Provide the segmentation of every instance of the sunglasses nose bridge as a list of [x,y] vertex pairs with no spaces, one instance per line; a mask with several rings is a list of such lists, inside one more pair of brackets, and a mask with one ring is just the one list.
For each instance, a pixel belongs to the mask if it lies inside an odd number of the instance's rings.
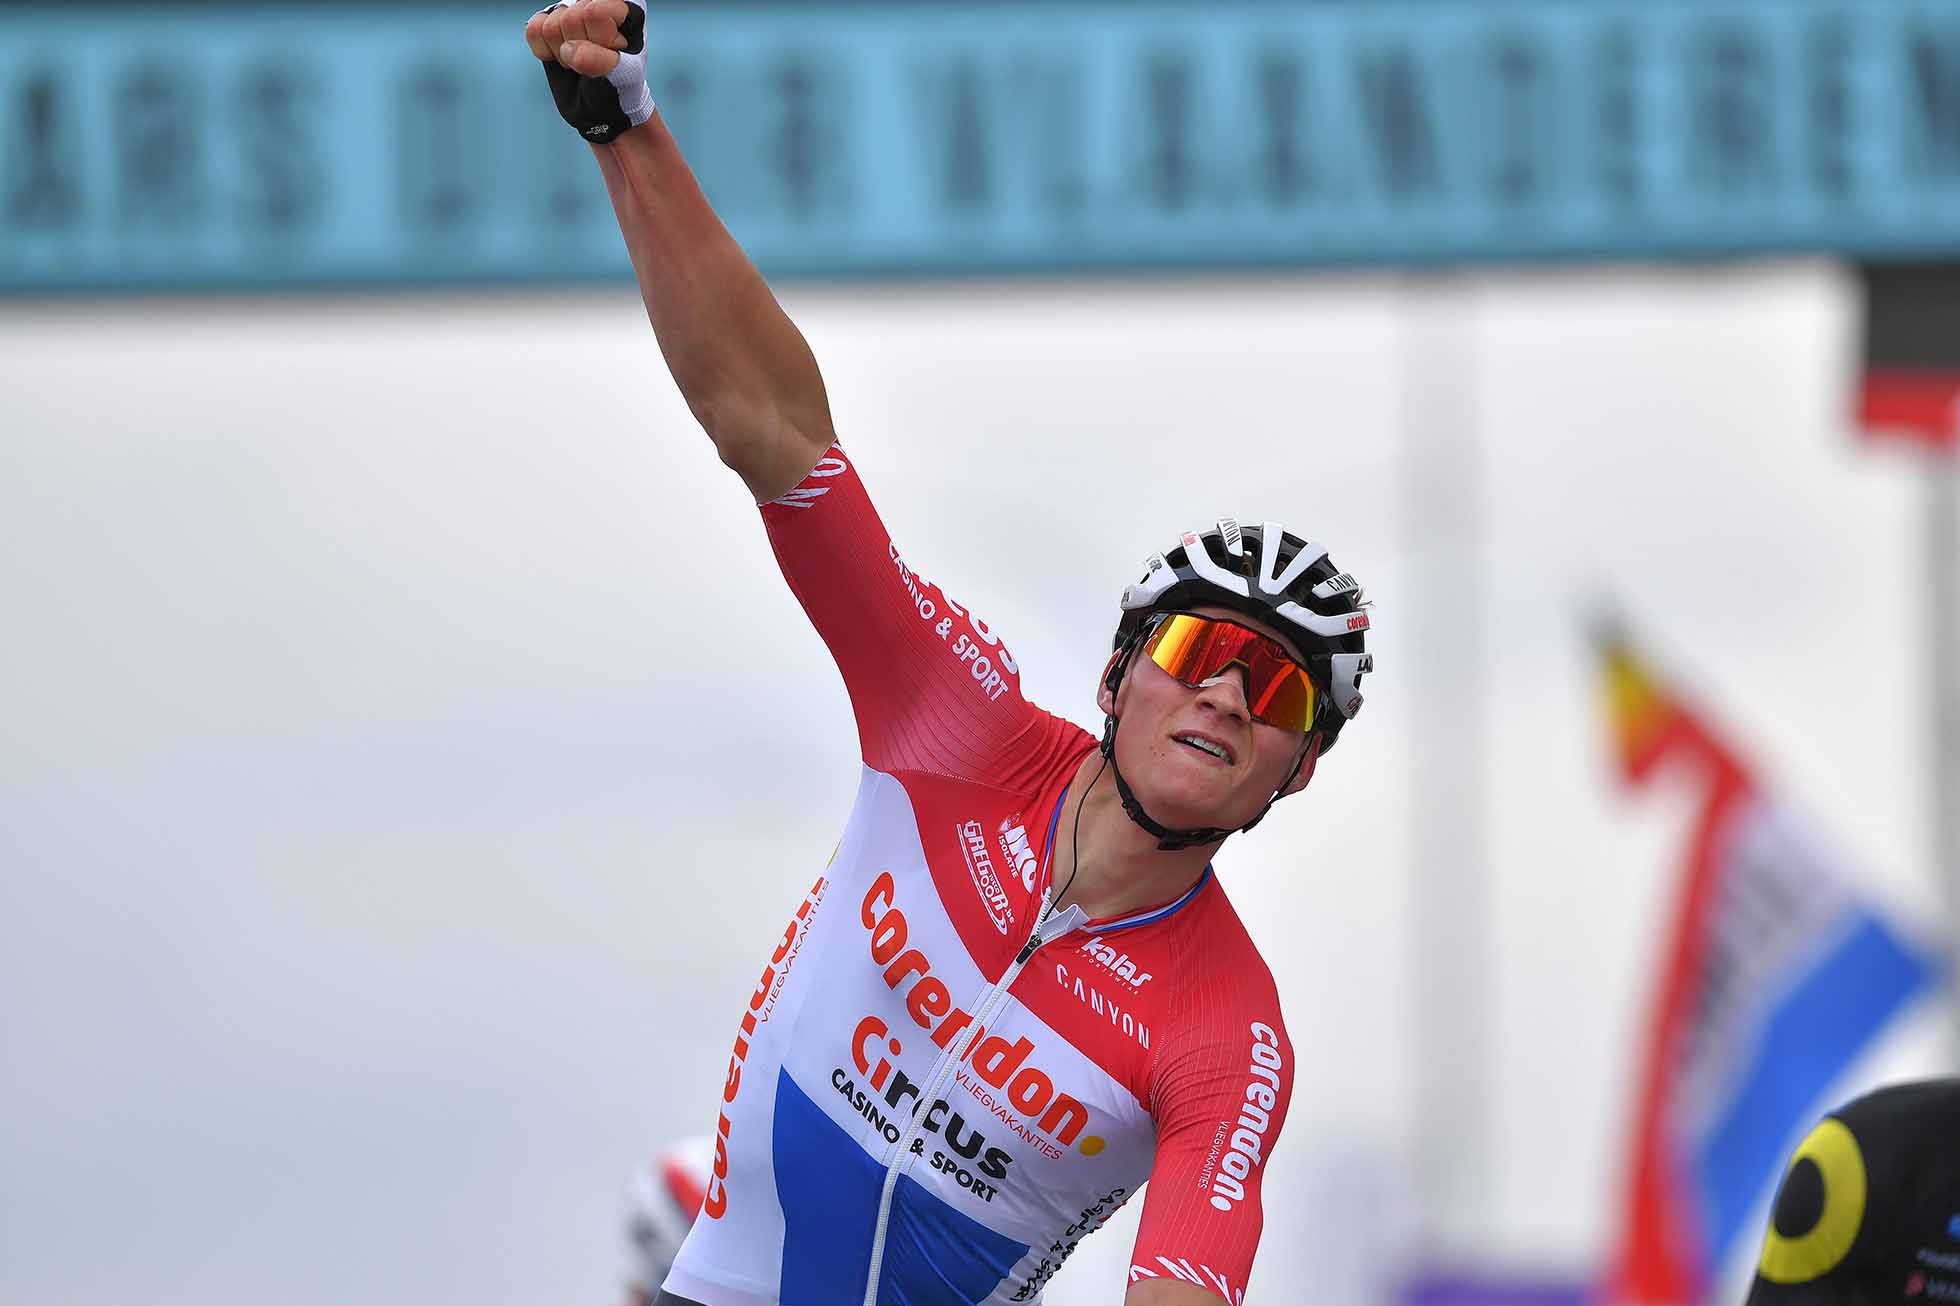
[[1201,699],[1206,691],[1223,689],[1229,686],[1232,714],[1250,720],[1250,700],[1246,678],[1250,670],[1243,661],[1234,660],[1194,686]]
[[1246,694],[1250,669],[1249,664],[1242,659],[1236,658],[1213,671],[1211,675],[1200,681],[1197,687],[1201,688],[1216,683],[1232,682],[1236,684],[1243,698]]
[[[1273,705],[1265,702],[1277,687],[1274,683],[1262,681],[1261,700],[1267,711],[1255,711],[1252,683],[1254,672],[1250,663],[1243,659],[1235,659],[1196,687],[1201,689],[1212,684],[1230,682],[1236,690],[1237,712],[1250,720],[1294,728],[1294,722],[1272,715]],[[1296,727],[1304,731],[1311,728],[1311,719],[1318,706],[1319,689],[1304,671],[1293,664],[1291,670],[1303,687],[1307,697],[1304,712],[1308,719],[1307,723]]]

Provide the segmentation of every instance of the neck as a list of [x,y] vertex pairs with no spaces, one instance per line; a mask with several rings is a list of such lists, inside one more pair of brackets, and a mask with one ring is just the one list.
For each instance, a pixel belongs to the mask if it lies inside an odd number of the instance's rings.
[[1079,765],[1058,820],[1051,863],[1051,882],[1060,892],[1055,901],[1056,911],[1075,904],[1092,919],[1105,919],[1171,901],[1195,885],[1221,842],[1170,851],[1159,850],[1156,838],[1134,823],[1124,811],[1112,776],[1099,752],[1090,752]]

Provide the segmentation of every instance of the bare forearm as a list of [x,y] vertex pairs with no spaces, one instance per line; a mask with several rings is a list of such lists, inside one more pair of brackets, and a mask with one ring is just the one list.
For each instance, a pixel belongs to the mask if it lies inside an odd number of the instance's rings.
[[759,502],[776,497],[799,482],[834,438],[826,393],[816,361],[804,337],[781,308],[764,279],[714,212],[658,114],[609,145],[594,147],[630,256],[645,307],[670,373],[725,463],[740,474]]

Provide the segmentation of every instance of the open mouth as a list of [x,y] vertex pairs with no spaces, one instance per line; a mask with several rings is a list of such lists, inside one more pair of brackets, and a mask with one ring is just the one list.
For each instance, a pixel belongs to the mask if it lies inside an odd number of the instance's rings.
[[1198,735],[1183,733],[1173,736],[1173,741],[1230,765],[1234,760],[1231,751],[1222,744]]

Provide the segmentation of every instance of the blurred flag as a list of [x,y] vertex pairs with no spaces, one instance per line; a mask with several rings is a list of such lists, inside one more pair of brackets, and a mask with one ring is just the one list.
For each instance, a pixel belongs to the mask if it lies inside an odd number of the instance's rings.
[[1861,386],[1860,425],[1876,438],[1904,439],[1951,453],[1960,447],[1960,264],[1868,264],[1860,268],[1866,290],[1865,361]]
[[1665,769],[1695,785],[1701,805],[1684,861],[1680,888],[1646,1035],[1626,1203],[1615,1262],[1609,1266],[1603,1297],[1612,1305],[1700,1303],[1755,1200],[1772,1184],[1795,1132],[1820,1108],[1819,1095],[1894,1012],[1933,977],[1934,965],[1887,927],[1751,776],[1732,748],[1613,637],[1602,645],[1613,731],[1625,781],[1637,787]]

